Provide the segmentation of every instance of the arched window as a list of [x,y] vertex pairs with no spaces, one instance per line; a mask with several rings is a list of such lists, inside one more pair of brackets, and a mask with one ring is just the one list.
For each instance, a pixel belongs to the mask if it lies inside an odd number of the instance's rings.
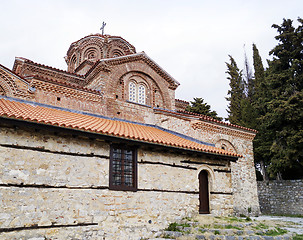
[[129,85],[129,101],[134,102],[136,102],[136,84],[134,82],[130,82]]
[[70,62],[70,71],[74,71],[76,67],[76,62],[77,60],[76,55],[73,55]]
[[143,85],[139,85],[138,90],[138,103],[141,104],[145,104],[145,87]]

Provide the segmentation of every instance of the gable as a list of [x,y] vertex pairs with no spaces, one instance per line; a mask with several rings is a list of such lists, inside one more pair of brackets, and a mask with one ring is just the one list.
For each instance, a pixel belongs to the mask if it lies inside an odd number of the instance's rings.
[[30,84],[30,83],[16,75],[10,70],[5,67],[1,65],[0,66],[0,95],[2,95],[12,97],[20,97],[29,99],[33,97],[32,92],[33,94],[33,89]]

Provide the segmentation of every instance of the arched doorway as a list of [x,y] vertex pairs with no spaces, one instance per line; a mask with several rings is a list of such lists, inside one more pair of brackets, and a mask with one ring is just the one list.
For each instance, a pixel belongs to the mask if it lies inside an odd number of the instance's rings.
[[199,208],[199,213],[202,214],[209,214],[209,194],[208,173],[206,170],[202,170],[199,174],[199,202],[200,200]]

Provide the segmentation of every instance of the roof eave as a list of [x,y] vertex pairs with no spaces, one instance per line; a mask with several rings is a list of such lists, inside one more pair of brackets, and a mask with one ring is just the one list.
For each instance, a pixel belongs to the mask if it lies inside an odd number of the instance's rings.
[[175,146],[152,142],[139,140],[137,139],[128,138],[121,136],[117,136],[93,131],[89,131],[76,128],[65,127],[61,126],[38,122],[15,118],[10,117],[0,116],[3,121],[2,122],[6,122],[15,125],[21,125],[23,124],[40,129],[45,129],[47,126],[47,130],[56,129],[60,129],[60,132],[62,132],[62,129],[70,132],[77,133],[81,135],[89,135],[88,137],[100,138],[104,140],[113,141],[117,141],[121,142],[122,141],[134,144],[138,143],[151,146],[154,146],[171,149],[175,149],[179,151],[183,151],[198,154],[202,154],[208,156],[215,157],[226,160],[236,162],[240,156],[233,156],[215,153],[203,151],[200,151],[195,149],[183,148]]

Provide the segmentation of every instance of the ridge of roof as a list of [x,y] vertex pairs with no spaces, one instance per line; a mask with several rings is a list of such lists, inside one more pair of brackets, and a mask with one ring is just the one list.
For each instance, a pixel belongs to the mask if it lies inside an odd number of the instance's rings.
[[7,71],[15,77],[20,79],[22,81],[26,83],[27,84],[29,84],[29,82],[27,81],[28,80],[20,76],[16,73],[10,69],[1,64],[0,63],[0,68],[5,69],[3,70]]
[[183,116],[198,118],[200,120],[208,121],[213,123],[217,123],[218,124],[243,130],[256,133],[259,131],[252,129],[229,123],[217,120],[213,118],[202,114],[194,113],[183,110],[179,110],[175,111],[166,109],[158,108],[154,108],[154,110],[158,111],[167,112],[171,114],[173,114]]
[[[87,60],[85,60],[73,71],[76,72],[82,68],[83,68],[85,64],[87,64],[91,66],[91,67],[95,65],[95,62],[91,61],[86,59]],[[86,75],[84,74],[85,75],[80,75],[82,76]]]
[[83,81],[84,79],[83,75],[81,75],[74,73],[66,71],[61,69],[55,68],[50,66],[35,62],[26,58],[22,57],[16,57],[16,59],[19,59],[27,63],[33,64],[38,66],[46,68],[54,71],[61,72],[65,74],[71,75],[73,77],[77,77],[82,79]]
[[101,92],[97,90],[91,89],[78,85],[67,82],[65,82],[59,81],[55,79],[51,79],[46,77],[44,77],[40,75],[34,75],[32,76],[27,76],[30,78],[36,78],[36,79],[45,81],[49,82],[62,86],[71,88],[75,88],[75,89],[79,90],[96,94],[100,95],[101,93]]
[[109,136],[136,141],[183,149],[186,150],[197,151],[215,155],[226,156],[237,158],[242,157],[241,155],[208,145],[197,143],[161,129],[151,126],[100,117],[93,116],[90,114],[84,114],[63,110],[56,107],[50,107],[45,104],[39,104],[25,100],[21,100],[2,96],[0,98],[0,116],[10,119],[15,119],[24,121],[49,125],[99,134]]
[[188,103],[190,102],[185,100],[179,99],[175,99],[175,101],[186,103],[190,104]]

